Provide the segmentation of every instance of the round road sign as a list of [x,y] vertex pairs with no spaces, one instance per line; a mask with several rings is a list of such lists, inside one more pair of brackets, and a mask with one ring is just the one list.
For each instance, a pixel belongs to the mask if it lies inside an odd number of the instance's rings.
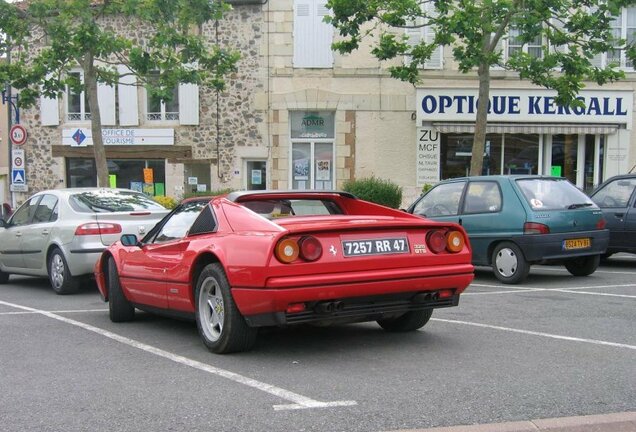
[[16,124],[11,127],[10,132],[10,138],[13,144],[17,146],[21,146],[25,143],[27,138],[27,134],[26,130],[22,125]]

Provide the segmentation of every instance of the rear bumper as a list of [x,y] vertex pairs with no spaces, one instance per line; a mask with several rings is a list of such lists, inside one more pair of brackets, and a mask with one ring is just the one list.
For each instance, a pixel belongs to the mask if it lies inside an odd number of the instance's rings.
[[[598,255],[604,253],[608,246],[609,242],[609,230],[595,230],[591,231],[583,231],[571,233],[561,233],[534,235],[528,235],[516,237],[513,240],[519,245],[528,261],[555,260],[581,256],[594,255]],[[570,239],[580,239],[583,238],[590,238],[592,247],[584,249],[564,250],[564,241]]]
[[[320,321],[332,319],[362,317],[376,314],[406,312],[415,308],[423,309],[453,306],[458,303],[459,296],[474,278],[473,265],[455,265],[455,272],[428,276],[421,275],[399,278],[374,279],[364,278],[364,272],[356,272],[357,280],[352,280],[328,283],[318,283],[316,275],[306,277],[303,284],[296,276],[293,280],[299,285],[282,288],[246,288],[236,287],[232,289],[232,295],[241,313],[251,325],[282,325],[301,322]],[[318,303],[342,301],[342,308],[330,315],[320,314],[315,311],[308,314]],[[306,303],[306,310],[297,315],[284,313],[289,305],[294,303]],[[452,290],[453,296],[450,300],[436,298],[437,292],[442,289]],[[422,300],[423,296],[414,297],[423,293],[431,294],[426,301]],[[419,273],[429,272],[425,269]],[[377,270],[369,272],[375,274]]]

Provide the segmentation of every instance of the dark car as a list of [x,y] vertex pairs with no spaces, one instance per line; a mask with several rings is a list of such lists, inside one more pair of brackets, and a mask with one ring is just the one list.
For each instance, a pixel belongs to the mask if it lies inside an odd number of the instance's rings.
[[562,262],[570,273],[576,276],[586,276],[592,274],[599,265],[601,255],[607,248],[609,236],[601,210],[588,197],[565,178],[531,175],[514,175],[510,176],[483,176],[453,179],[440,182],[409,207],[408,212],[436,220],[459,223],[467,231],[473,251],[473,264],[492,267],[497,278],[505,283],[519,283],[525,279],[532,264],[539,263]]
[[610,240],[605,258],[617,252],[623,252],[636,253],[636,174],[628,174],[613,177],[609,179],[602,184],[592,193],[591,198],[602,210],[607,223],[607,227],[610,231]]

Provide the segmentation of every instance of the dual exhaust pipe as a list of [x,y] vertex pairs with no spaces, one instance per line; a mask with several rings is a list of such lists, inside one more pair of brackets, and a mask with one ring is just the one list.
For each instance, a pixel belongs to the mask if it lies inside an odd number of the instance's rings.
[[342,311],[344,308],[344,303],[341,301],[327,301],[325,302],[321,302],[317,304],[314,308],[315,311],[320,314],[331,314]]

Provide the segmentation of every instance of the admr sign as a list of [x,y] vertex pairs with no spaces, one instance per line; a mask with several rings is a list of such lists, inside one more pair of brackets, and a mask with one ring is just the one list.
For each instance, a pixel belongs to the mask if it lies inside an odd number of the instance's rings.
[[9,135],[12,143],[17,146],[21,146],[26,143],[27,137],[27,131],[22,125],[16,124],[11,127]]

